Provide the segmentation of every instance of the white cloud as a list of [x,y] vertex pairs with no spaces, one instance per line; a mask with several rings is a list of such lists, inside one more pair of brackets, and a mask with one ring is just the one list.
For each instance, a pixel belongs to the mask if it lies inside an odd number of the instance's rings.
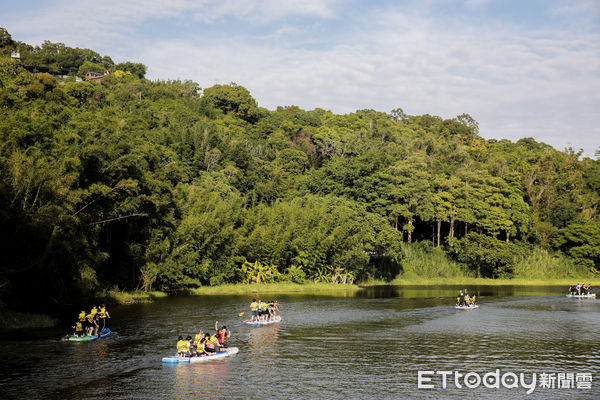
[[232,18],[258,24],[271,22],[285,17],[302,15],[326,18],[335,17],[334,8],[335,0],[266,0],[262,1],[232,0],[227,1],[217,0],[105,0],[93,3],[69,0],[64,0],[42,10],[38,10],[42,13],[30,13],[7,23],[13,36],[24,35],[37,39],[36,44],[48,39],[48,32],[52,32],[53,40],[87,45],[107,40],[123,40],[136,31],[140,24],[153,20],[180,19],[189,21],[190,17],[200,22],[210,22],[225,18]]
[[[415,16],[387,15],[379,17],[381,30],[350,35],[344,44],[321,50],[296,49],[263,46],[250,40],[235,44],[240,38],[215,45],[194,45],[188,42],[164,43],[140,55],[155,76],[173,76],[192,79],[204,86],[234,81],[247,87],[263,106],[270,108],[293,104],[309,109],[319,107],[342,113],[370,107],[385,112],[399,106],[414,114],[429,113],[448,118],[466,112],[478,119],[483,136],[516,140],[522,137],[531,136],[562,149],[570,144],[577,149],[583,147],[590,156],[599,144],[599,119],[595,110],[600,104],[599,77],[600,61],[595,43],[600,43],[600,35],[575,36],[565,33],[485,30],[450,31],[438,28],[431,20],[415,20]],[[176,48],[177,61],[166,59],[157,48]]]

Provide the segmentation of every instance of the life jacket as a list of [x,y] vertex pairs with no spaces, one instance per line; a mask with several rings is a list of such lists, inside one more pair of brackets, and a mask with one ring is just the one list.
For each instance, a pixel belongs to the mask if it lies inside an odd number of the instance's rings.
[[264,302],[261,302],[261,309],[266,310],[268,309],[268,303]]
[[94,317],[98,312],[98,311],[96,307],[93,307],[91,310],[90,315],[91,313]]
[[185,351],[189,351],[189,348],[190,344],[188,341],[184,340],[181,340],[177,342],[177,348],[178,352]]
[[251,306],[251,310],[255,311],[258,310],[259,305],[258,304],[257,302],[252,302],[250,308]]
[[214,349],[216,345],[217,341],[217,339],[213,336],[212,336],[206,340],[205,343],[205,347],[209,348],[210,349]]
[[89,323],[90,321],[90,323],[94,322],[95,314],[91,314],[91,313],[86,316],[86,317]]
[[82,331],[83,329],[82,323],[78,321],[76,324],[76,326],[75,330],[78,331]]
[[200,343],[203,337],[203,335],[201,334],[196,334],[194,338],[194,340],[193,344],[196,346],[198,346]]
[[226,336],[226,332],[224,330],[220,330],[218,333],[218,341],[221,345],[222,344],[225,342]]
[[78,317],[79,321],[84,322],[86,318],[86,314],[85,312],[81,312]]
[[107,316],[106,309],[105,307],[101,307],[99,313],[100,318],[106,318]]

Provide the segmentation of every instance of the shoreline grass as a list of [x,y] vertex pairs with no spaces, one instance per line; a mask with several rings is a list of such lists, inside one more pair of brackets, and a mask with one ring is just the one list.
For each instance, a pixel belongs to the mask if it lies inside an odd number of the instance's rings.
[[[408,278],[399,277],[389,282],[381,280],[370,280],[364,283],[352,284],[317,283],[311,282],[300,284],[289,282],[258,284],[251,284],[241,283],[199,287],[180,292],[186,295],[228,295],[258,293],[270,293],[274,294],[301,293],[338,294],[342,292],[355,292],[365,288],[377,286],[458,286],[466,285],[489,286],[568,286],[577,282],[583,282],[590,283],[593,287],[600,286],[600,279],[582,278],[584,279],[568,278],[529,279],[522,278],[500,279],[465,277],[419,278],[412,277]],[[141,291],[127,292],[120,292],[112,290],[106,295],[117,304],[126,305],[152,302],[156,299],[170,297],[168,293],[156,291],[146,293]]]
[[353,284],[341,284],[314,282],[305,283],[301,284],[289,282],[280,282],[278,283],[254,284],[247,284],[243,283],[235,284],[227,284],[215,286],[205,286],[189,290],[189,294],[196,295],[234,294],[257,293],[288,293],[311,292],[340,291],[355,291],[360,290],[360,286]]
[[59,320],[48,315],[28,313],[4,310],[0,310],[0,330],[13,330],[22,329],[45,328],[55,327],[59,322]]
[[155,299],[168,297],[168,294],[164,292],[158,291],[145,292],[140,290],[132,291],[119,291],[113,289],[98,295],[98,300],[111,304],[128,305],[132,304],[149,303],[153,302]]
[[415,278],[405,278],[399,277],[390,282],[389,285],[410,286],[420,285],[424,286],[445,285],[477,285],[502,286],[569,286],[578,282],[590,283],[594,287],[600,285],[600,279],[587,277],[581,278],[556,278],[538,279],[522,278],[500,279],[465,277],[455,277],[425,278],[421,279]]

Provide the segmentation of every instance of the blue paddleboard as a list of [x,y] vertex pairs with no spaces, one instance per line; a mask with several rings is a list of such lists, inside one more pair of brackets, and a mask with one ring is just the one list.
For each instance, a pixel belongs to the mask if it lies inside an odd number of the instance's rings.
[[270,320],[264,321],[253,321],[249,320],[243,322],[246,323],[244,324],[256,326],[261,325],[267,325],[277,323],[281,321],[281,317],[280,316],[276,316],[275,318]]
[[72,336],[68,337],[69,342],[70,341],[88,341],[95,340],[101,338],[107,337],[111,332],[109,328],[104,328],[103,330],[99,332],[99,335],[93,336],[88,336],[78,337]]
[[191,363],[204,362],[217,359],[221,359],[237,353],[240,350],[236,347],[231,347],[213,354],[195,357],[184,357],[170,356],[162,358],[162,362],[166,364],[172,364]]

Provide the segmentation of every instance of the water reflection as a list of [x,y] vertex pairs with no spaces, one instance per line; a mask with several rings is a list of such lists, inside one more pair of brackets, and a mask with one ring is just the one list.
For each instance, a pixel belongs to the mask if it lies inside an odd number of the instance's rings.
[[[248,295],[168,298],[154,304],[111,310],[112,324],[119,335],[91,342],[77,343],[58,340],[60,335],[48,329],[46,338],[38,332],[35,338],[6,337],[0,340],[0,390],[3,399],[41,398],[48,399],[164,399],[233,398],[288,399],[325,398],[330,399],[465,398],[522,399],[523,391],[425,391],[415,388],[418,370],[452,370],[484,372],[496,370],[522,372],[588,372],[594,375],[593,390],[537,391],[527,398],[600,398],[600,300],[566,298],[563,287],[507,287],[467,286],[469,293],[479,295],[481,308],[467,312],[454,310],[455,296],[463,286],[394,287],[386,286],[353,291],[340,296],[300,293],[278,295],[283,319],[279,324],[259,327],[246,326],[236,315],[248,305]],[[216,319],[233,330],[229,345],[241,348],[238,354],[221,360],[172,366],[162,365],[159,358],[174,352],[174,343],[179,334],[212,328]]]
[[173,398],[176,399],[205,398],[223,398],[222,393],[224,380],[228,374],[228,364],[226,360],[215,360],[208,362],[203,362],[188,364],[179,364],[171,366],[166,366],[166,369],[175,369],[175,380]]
[[255,358],[276,357],[277,355],[277,349],[279,329],[279,323],[269,325],[252,327],[248,326],[246,329],[242,329],[240,333],[247,335],[247,342],[249,346],[250,356]]
[[502,286],[480,285],[452,285],[430,286],[421,286],[417,285],[411,286],[381,285],[365,287],[355,293],[356,297],[365,298],[386,298],[391,297],[408,298],[425,298],[446,297],[455,298],[458,292],[466,288],[471,295],[484,296],[532,296],[565,295],[567,292],[567,288],[562,286],[530,286],[506,285]]

